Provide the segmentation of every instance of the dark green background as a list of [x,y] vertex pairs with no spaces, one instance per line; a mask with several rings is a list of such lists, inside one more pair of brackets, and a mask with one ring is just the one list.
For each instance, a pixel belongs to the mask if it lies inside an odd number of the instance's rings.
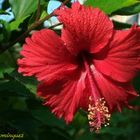
[[[13,134],[24,133],[24,140],[140,140],[140,112],[139,107],[137,111],[125,109],[121,113],[117,113],[112,114],[110,126],[101,129],[100,134],[95,134],[94,132],[90,133],[87,118],[86,113],[81,110],[77,113],[73,121],[70,125],[66,125],[63,120],[59,120],[52,115],[48,108],[42,106],[42,100],[36,97],[36,88],[37,82],[34,78],[30,77],[24,77],[17,72],[17,65],[16,61],[19,56],[19,52],[24,41],[24,37],[20,40],[14,41],[27,30],[27,28],[35,22],[37,10],[37,0],[5,0],[2,7],[0,11],[0,16],[3,14],[9,14],[5,10],[11,6],[13,12],[15,16],[15,19],[9,22],[3,21],[5,20],[0,20],[0,38],[0,134],[6,134],[8,133]],[[114,0],[88,0],[85,5],[90,5],[95,7],[99,7],[103,10],[110,16],[117,14],[124,15],[131,15],[140,12],[140,5],[137,0],[119,0],[114,3]],[[47,5],[49,1],[45,0],[41,0],[40,7],[41,7],[39,19],[47,15],[46,11]],[[114,25],[116,29],[121,29],[128,28],[132,25],[120,23],[114,21]],[[137,76],[133,81],[134,85],[139,94],[140,88],[139,84],[140,82],[140,76]],[[138,97],[137,99],[131,102],[131,104],[138,106],[140,105],[140,98]],[[43,28],[43,24],[42,24],[36,28],[38,30]],[[71,5],[70,3],[67,3],[67,7]],[[0,140],[4,140],[4,138],[0,138]],[[60,33],[59,29],[57,32]]]

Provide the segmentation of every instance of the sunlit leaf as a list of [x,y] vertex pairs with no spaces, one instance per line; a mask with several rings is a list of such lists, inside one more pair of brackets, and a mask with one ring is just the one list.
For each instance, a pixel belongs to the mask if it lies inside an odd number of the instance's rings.
[[[10,4],[12,8],[12,10],[14,14],[15,17],[15,21],[11,22],[11,30],[17,29],[20,23],[21,23],[29,16],[34,12],[35,12],[38,6],[38,1],[36,0],[9,0]],[[41,0],[41,4],[45,4],[47,3],[43,0]]]
[[123,8],[115,12],[114,14],[123,15],[131,15],[136,14],[140,12],[140,3],[138,3],[129,7]]
[[119,9],[133,5],[139,2],[138,0],[88,0],[83,4],[93,6],[93,7],[97,7],[104,11],[105,13],[110,14],[115,11]]

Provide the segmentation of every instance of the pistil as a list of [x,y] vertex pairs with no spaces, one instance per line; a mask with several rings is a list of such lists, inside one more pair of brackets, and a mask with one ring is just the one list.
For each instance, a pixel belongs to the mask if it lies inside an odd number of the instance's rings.
[[101,95],[96,85],[96,80],[95,82],[94,76],[90,68],[90,63],[89,65],[84,55],[82,56],[83,60],[85,69],[87,73],[88,78],[90,87],[91,89],[91,96],[89,98],[88,115],[89,124],[90,128],[90,131],[96,131],[94,132],[99,133],[99,131],[103,125],[105,126],[109,125],[109,123],[111,115],[110,115],[108,107],[107,107],[105,99],[101,97]]
[[[111,115],[110,115],[108,107],[105,105],[106,103],[104,99],[105,98],[101,98],[95,102],[95,103],[93,106],[91,95],[89,98],[90,103],[89,104],[88,110],[89,114],[88,112],[88,117],[90,128],[91,133],[92,131],[96,131],[94,132],[99,133],[99,129],[100,130],[102,125],[106,126],[105,127],[109,125],[109,123]],[[98,118],[99,117],[101,118]]]

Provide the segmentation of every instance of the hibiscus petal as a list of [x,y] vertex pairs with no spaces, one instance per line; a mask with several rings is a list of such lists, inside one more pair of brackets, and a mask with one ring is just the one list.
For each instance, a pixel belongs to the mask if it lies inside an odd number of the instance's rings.
[[93,53],[100,51],[100,50],[106,46],[112,36],[113,30],[112,31],[113,26],[112,22],[109,19],[102,11],[97,8],[90,7],[86,7],[82,5],[81,5],[77,2],[76,2],[72,4],[72,8],[69,9],[69,8],[64,7],[64,6],[54,12],[57,16],[58,14],[58,19],[64,24],[64,28],[62,31],[62,40],[67,44],[68,50],[70,50],[73,54],[77,54],[79,51],[84,50],[88,50]]
[[123,105],[128,106],[128,102],[129,100],[134,98],[134,97],[138,96],[133,88],[130,84],[131,83],[121,83],[114,81],[103,75],[92,65],[91,68],[91,70],[93,74],[94,80],[101,95],[106,101],[111,112],[112,111],[116,108],[120,111],[121,111],[121,109]]
[[[94,57],[94,64],[95,66],[99,71],[115,80],[122,82],[129,82],[137,73],[140,68],[140,28],[138,28],[134,25],[130,30],[119,31],[115,31],[114,36],[109,46],[108,45],[109,49],[106,56],[104,52],[99,54],[98,53],[98,58],[96,57]],[[104,57],[103,59],[102,57],[103,55]],[[99,57],[100,55],[101,57]],[[98,59],[99,58],[101,59]]]
[[19,59],[18,62],[19,67],[18,71],[22,73],[23,73],[24,76],[28,76],[35,75],[38,79],[39,80],[46,80],[50,82],[53,82],[53,80],[58,79],[60,79],[68,74],[71,74],[77,67],[73,62],[73,58],[64,45],[64,44],[58,35],[54,32],[50,30],[43,29],[43,30],[33,33],[33,34],[31,38],[26,38],[26,45],[25,43],[21,52],[20,52],[23,57],[24,58]]
[[[76,75],[74,75],[68,79],[57,81],[53,82],[55,83],[50,84],[43,82],[39,84],[37,92],[38,96],[42,97],[44,99],[45,103],[45,105],[49,106],[52,110],[52,111],[56,116],[60,118],[63,117],[67,123],[71,122],[75,113],[80,106],[85,106],[85,102],[80,103],[82,102],[79,101],[86,95],[83,96],[83,92],[85,88],[85,81],[86,73],[82,72],[79,76],[78,72]],[[83,105],[82,104],[83,103]]]

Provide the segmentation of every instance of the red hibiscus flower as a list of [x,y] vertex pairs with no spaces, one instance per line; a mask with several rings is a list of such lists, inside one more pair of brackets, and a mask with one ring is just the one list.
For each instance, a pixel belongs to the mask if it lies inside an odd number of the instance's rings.
[[73,3],[71,9],[64,6],[54,11],[54,14],[58,16],[59,21],[63,23],[63,27],[61,37],[57,35],[54,31],[46,29],[33,33],[32,38],[26,38],[26,44],[23,45],[23,49],[21,52],[22,58],[18,60],[19,70],[25,76],[30,76],[34,75],[40,82],[37,89],[37,94],[44,99],[44,105],[49,106],[54,114],[59,118],[63,117],[67,123],[71,122],[76,111],[80,108],[88,111],[88,117],[90,126],[92,130],[98,131],[102,125],[108,125],[108,120],[109,122],[111,112],[115,109],[121,110],[122,106],[128,106],[128,100],[131,99],[137,95],[132,86],[131,81],[137,73],[140,68],[140,28],[138,28],[134,25],[131,29],[119,31],[113,29],[113,24],[103,12],[97,8],[85,7],[77,2]]

